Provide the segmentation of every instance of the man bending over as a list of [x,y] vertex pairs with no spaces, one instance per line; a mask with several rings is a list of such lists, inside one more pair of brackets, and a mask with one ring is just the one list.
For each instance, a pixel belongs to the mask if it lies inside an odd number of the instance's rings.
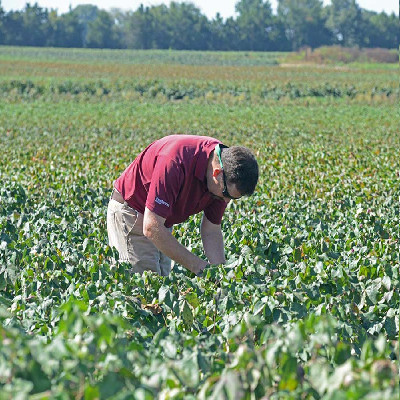
[[[231,201],[253,193],[258,179],[258,164],[250,150],[241,146],[227,147],[213,137],[184,135],[170,135],[154,142],[144,149],[115,182],[107,213],[107,227],[110,246],[117,247],[121,261],[129,262],[132,266],[132,271],[141,273],[147,269],[164,276],[171,272],[171,259],[198,275],[210,264],[225,264],[224,246],[221,223],[226,206]],[[202,259],[191,252],[178,242],[172,234],[172,226],[185,221],[188,217],[204,210],[201,225],[201,237],[206,258]]]

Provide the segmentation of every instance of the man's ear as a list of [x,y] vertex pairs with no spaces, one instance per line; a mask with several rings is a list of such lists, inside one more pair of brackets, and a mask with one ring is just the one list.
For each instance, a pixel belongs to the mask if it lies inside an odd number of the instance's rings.
[[213,171],[213,177],[215,177],[219,175],[222,171],[223,170],[219,168],[215,168]]

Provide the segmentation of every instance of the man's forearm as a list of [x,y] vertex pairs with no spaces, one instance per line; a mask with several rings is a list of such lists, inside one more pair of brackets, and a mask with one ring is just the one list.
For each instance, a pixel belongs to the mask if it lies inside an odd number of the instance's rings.
[[224,251],[224,245],[223,236],[221,231],[208,232],[201,228],[201,234],[204,250],[206,255],[208,259],[211,264],[224,264],[226,261]]
[[[150,214],[150,218],[153,218],[153,223],[148,224],[144,224],[144,234],[162,253],[176,262],[182,265],[191,271],[197,274],[206,267],[207,262],[198,257],[192,253],[177,241],[175,237],[171,233],[163,224],[158,223],[154,219],[154,215]],[[149,214],[147,209],[144,215]]]
[[175,237],[171,234],[169,230],[162,226],[157,233],[157,234],[150,237],[149,238],[158,249],[164,254],[178,263],[184,266],[194,273],[200,272],[196,270],[196,266],[203,261],[198,257],[192,253],[177,241]]

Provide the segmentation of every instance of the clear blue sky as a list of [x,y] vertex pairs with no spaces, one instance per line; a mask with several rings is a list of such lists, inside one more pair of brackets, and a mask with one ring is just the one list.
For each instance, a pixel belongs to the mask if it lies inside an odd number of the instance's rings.
[[[100,8],[107,10],[114,8],[119,8],[123,10],[136,10],[142,2],[145,6],[158,5],[163,3],[168,5],[170,0],[165,1],[161,0],[70,0],[31,0],[30,3],[33,4],[37,2],[41,7],[58,9],[59,13],[63,13],[68,11],[70,4],[73,8],[80,4],[91,4],[96,5]],[[235,15],[235,5],[238,0],[192,0],[191,2],[201,9],[202,13],[206,15],[209,19],[214,18],[218,11],[224,19]],[[356,0],[360,7],[365,9],[379,12],[384,11],[388,13],[396,12],[394,13],[399,16],[399,4],[398,0]],[[23,9],[28,0],[0,0],[1,5],[6,11]],[[276,8],[277,0],[270,0],[274,11]],[[330,4],[330,0],[323,0],[324,5]]]

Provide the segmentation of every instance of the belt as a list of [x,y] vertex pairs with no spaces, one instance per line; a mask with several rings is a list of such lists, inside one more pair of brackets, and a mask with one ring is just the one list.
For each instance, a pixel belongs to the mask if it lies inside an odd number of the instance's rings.
[[115,189],[114,189],[112,193],[111,198],[112,199],[122,204],[126,203],[125,202],[125,201],[121,194]]

